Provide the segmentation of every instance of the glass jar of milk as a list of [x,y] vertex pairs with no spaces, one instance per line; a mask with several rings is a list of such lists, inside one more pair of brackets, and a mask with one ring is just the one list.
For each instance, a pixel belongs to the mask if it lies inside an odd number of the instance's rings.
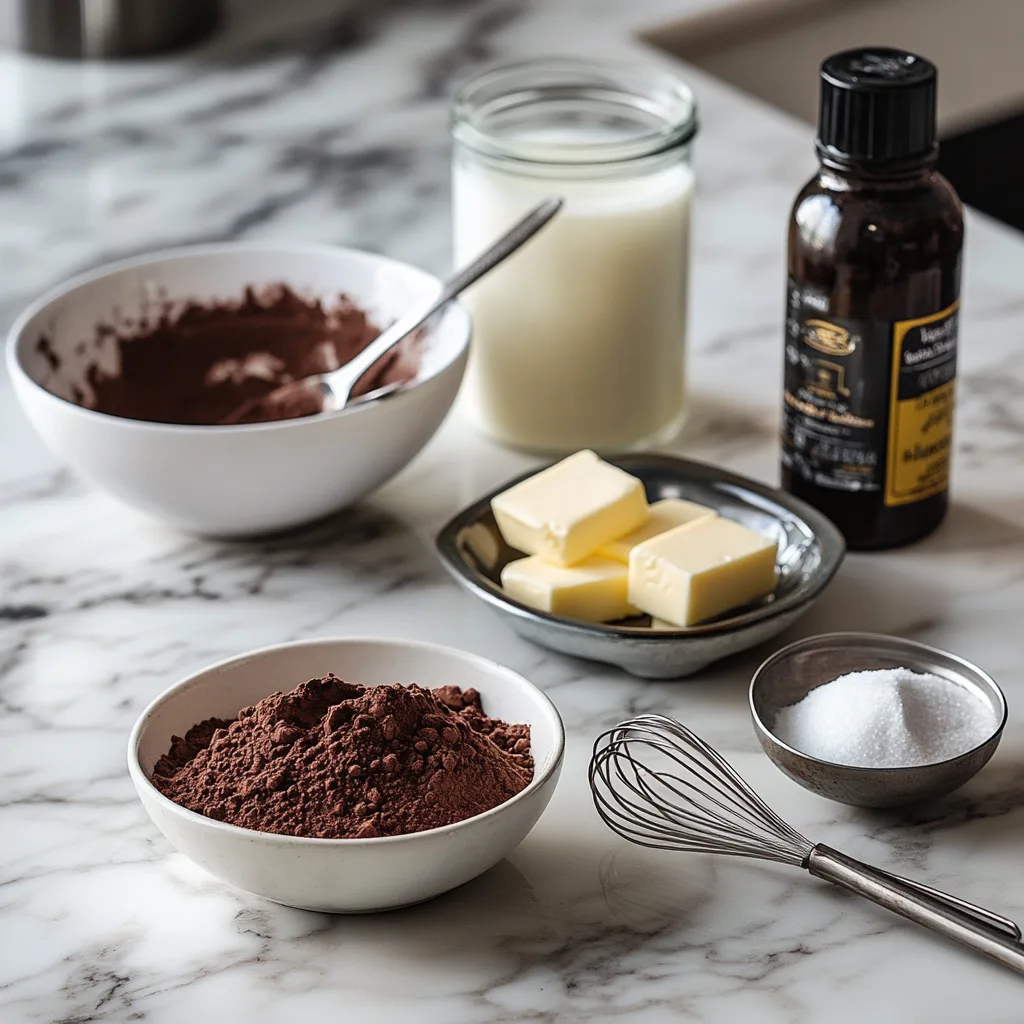
[[541,233],[466,296],[475,325],[462,407],[486,434],[515,447],[558,452],[588,447],[608,452],[667,439],[681,427],[685,414],[685,365],[690,212],[693,188],[691,149],[697,126],[694,96],[686,86],[661,70],[561,59],[535,61],[493,70],[467,84],[455,98],[452,127],[455,144],[453,179],[455,265],[466,263],[542,198],[561,195],[567,205]]

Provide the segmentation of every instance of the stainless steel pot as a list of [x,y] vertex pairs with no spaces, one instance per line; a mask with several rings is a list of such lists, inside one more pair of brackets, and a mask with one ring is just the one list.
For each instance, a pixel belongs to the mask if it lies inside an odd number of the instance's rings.
[[216,29],[221,21],[221,0],[3,0],[0,27],[0,42],[7,47],[37,54],[65,58],[110,58],[152,55],[190,45]]

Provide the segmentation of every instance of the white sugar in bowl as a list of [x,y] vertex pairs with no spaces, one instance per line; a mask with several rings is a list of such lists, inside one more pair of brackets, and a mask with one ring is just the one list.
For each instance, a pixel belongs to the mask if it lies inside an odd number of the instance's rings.
[[[754,728],[763,749],[776,766],[796,782],[819,795],[855,806],[874,808],[897,807],[937,798],[963,785],[984,767],[998,746],[1007,718],[1007,704],[1001,689],[989,675],[963,658],[907,639],[867,633],[833,633],[805,638],[780,649],[762,664],[751,681],[749,699]],[[817,688],[852,673],[885,671],[901,667],[935,680],[939,685],[958,687],[964,699],[975,702],[979,719],[987,723],[967,750],[945,751],[935,762],[885,767],[856,766],[823,759],[787,742],[780,727],[780,712],[796,705]],[[850,716],[849,727],[854,730],[862,716]],[[941,729],[942,714],[933,716]]]

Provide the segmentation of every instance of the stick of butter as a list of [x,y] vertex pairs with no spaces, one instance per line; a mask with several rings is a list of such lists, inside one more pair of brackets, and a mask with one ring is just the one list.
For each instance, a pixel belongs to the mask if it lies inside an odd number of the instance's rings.
[[676,631],[681,628],[674,623],[668,622],[664,620],[652,617],[649,629],[656,631]]
[[593,622],[609,621],[637,614],[627,601],[627,567],[619,561],[593,556],[569,568],[550,564],[536,555],[505,564],[501,574],[502,587],[509,596],[533,608],[561,617]]
[[630,555],[628,597],[629,602],[655,618],[686,627],[707,620],[771,593],[776,585],[775,567],[777,543],[730,520],[714,517],[670,530],[636,546]]
[[603,556],[616,559],[628,565],[631,550],[637,545],[671,529],[718,515],[715,510],[695,503],[680,499],[665,499],[649,505],[649,517],[643,525],[627,534],[602,546],[597,553]]
[[635,529],[645,521],[648,513],[645,495],[641,481],[601,460],[591,451],[583,450],[525,480],[492,499],[491,506],[498,528],[509,545],[528,554],[537,555],[558,565],[570,566],[593,554],[602,545]]

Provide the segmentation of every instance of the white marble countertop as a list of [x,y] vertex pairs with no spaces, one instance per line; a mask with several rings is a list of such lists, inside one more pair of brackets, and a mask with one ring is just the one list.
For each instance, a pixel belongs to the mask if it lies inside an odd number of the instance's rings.
[[[0,1009],[2,1021],[416,1021],[440,1024],[551,1022],[1020,1022],[1024,995],[1021,979],[797,872],[745,862],[639,852],[604,831],[591,808],[583,771],[593,735],[628,714],[652,709],[681,717],[718,746],[791,822],[811,837],[1024,919],[1019,847],[1024,831],[1024,673],[1020,632],[1024,606],[1024,364],[1016,355],[1024,322],[1024,244],[1018,235],[972,215],[966,264],[954,503],[948,523],[932,540],[898,553],[850,557],[827,595],[791,636],[837,628],[880,630],[932,642],[979,662],[1005,687],[1012,713],[1000,751],[974,782],[936,807],[906,815],[856,812],[811,796],[781,776],[760,752],[748,721],[744,691],[760,650],[676,684],[652,684],[530,647],[449,582],[433,555],[432,535],[453,511],[528,463],[473,437],[454,419],[402,475],[362,506],[294,535],[253,545],[194,540],[133,515],[55,465],[23,421],[4,378],[0,388]],[[76,270],[154,247],[209,238],[283,238],[348,242],[443,270],[448,257],[446,97],[455,81],[485,62],[554,50],[645,55],[630,31],[681,15],[688,5],[666,0],[459,0],[337,16],[270,46],[255,25],[245,41],[178,58],[102,69],[2,56],[0,130],[0,314],[5,326],[29,297]],[[461,890],[418,908],[377,917],[335,918],[285,909],[225,888],[174,853],[143,814],[124,767],[127,732],[141,708],[162,688],[206,663],[255,646],[296,638],[364,633],[427,638],[484,653],[530,676],[551,695],[565,718],[570,744],[562,783],[542,822],[511,858]],[[771,481],[776,474],[785,221],[792,196],[813,165],[809,129],[690,72],[703,108],[693,286],[693,419],[677,450]]]

